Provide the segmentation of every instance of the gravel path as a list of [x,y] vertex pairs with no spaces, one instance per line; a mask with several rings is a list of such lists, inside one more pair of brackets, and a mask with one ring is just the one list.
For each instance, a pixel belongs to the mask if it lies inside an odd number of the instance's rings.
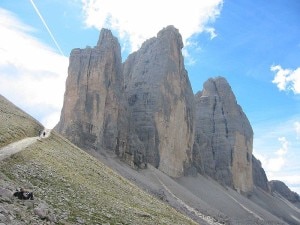
[[[0,148],[0,161],[11,156],[12,155],[24,149],[34,143],[38,140],[42,138],[46,138],[49,137],[50,133],[50,130],[45,130],[40,134],[42,134],[41,137],[37,136],[38,137],[31,137],[25,138],[19,141],[15,142],[12,143],[4,147]],[[45,131],[45,135],[43,135],[44,133]]]
[[40,138],[38,137],[29,137],[16,142],[10,144],[0,149],[0,160],[7,158],[13,154],[14,154],[24,149],[35,142]]

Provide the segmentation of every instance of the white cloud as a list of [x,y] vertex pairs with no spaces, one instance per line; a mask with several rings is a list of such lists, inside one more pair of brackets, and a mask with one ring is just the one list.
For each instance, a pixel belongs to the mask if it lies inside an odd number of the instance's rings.
[[[60,55],[50,48],[33,37],[31,33],[34,32],[34,29],[21,22],[15,15],[8,11],[0,8],[0,28],[1,32],[0,41],[0,86],[1,94],[6,97],[21,108],[26,108],[30,109],[29,113],[33,116],[44,115],[51,118],[56,114],[57,120],[52,119],[53,123],[47,123],[47,126],[52,127],[57,123],[59,118],[57,116],[62,107],[65,81],[67,74],[68,58]],[[43,122],[50,121],[45,118],[39,118]]]
[[271,123],[269,122],[260,123],[259,126],[254,124],[255,135],[254,138],[254,149],[253,154],[262,162],[262,166],[267,174],[268,180],[280,180],[286,183],[289,188],[300,193],[299,161],[300,159],[299,152],[300,146],[299,137],[298,135],[298,140],[296,135],[297,127],[299,132],[300,122],[299,115],[294,115],[286,120],[280,122],[276,121]]
[[296,121],[295,123],[294,121],[294,126],[296,133],[296,138],[299,139],[300,139],[300,122]]
[[275,154],[279,156],[282,156],[286,155],[287,151],[288,153],[288,146],[289,144],[286,138],[285,137],[282,137],[278,138],[278,139],[281,144],[281,148],[278,150],[277,150]]
[[210,34],[211,39],[216,38],[214,37],[218,37],[217,36],[215,29],[211,27],[208,27],[204,29],[204,31]]
[[255,156],[261,161],[262,165],[262,166],[266,171],[268,173],[268,177],[272,172],[277,172],[281,170],[286,164],[287,161],[286,156],[288,149],[289,143],[285,137],[282,137],[278,138],[279,143],[280,141],[281,147],[270,156],[266,156],[258,153],[255,153]]
[[288,69],[284,69],[279,65],[275,65],[277,66],[271,66],[271,71],[275,72],[276,73],[272,83],[276,84],[279,90],[282,91],[293,91],[295,95],[296,94],[300,94],[300,67],[294,70]]
[[135,50],[147,39],[154,36],[164,27],[170,25],[174,25],[182,35],[184,44],[186,44],[188,38],[195,34],[202,32],[208,32],[212,38],[217,37],[214,28],[210,27],[209,23],[214,21],[219,16],[222,6],[223,0],[213,0],[205,1],[191,0],[185,3],[181,1],[166,0],[162,1],[158,0],[147,1],[131,0],[126,1],[110,0],[82,0],[83,6],[83,11],[85,15],[85,22],[87,27],[95,27],[100,29],[104,27],[114,30],[118,32],[122,41],[129,41],[133,50]]

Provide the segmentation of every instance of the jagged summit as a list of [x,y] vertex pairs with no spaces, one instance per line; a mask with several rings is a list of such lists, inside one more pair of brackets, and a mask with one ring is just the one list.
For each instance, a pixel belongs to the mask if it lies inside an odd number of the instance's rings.
[[115,46],[119,45],[118,39],[115,37],[113,35],[111,31],[111,30],[103,28],[102,28],[100,32],[99,38],[97,44],[97,46],[99,46],[103,47],[107,45],[117,45]]
[[76,144],[84,148],[100,151],[107,149],[114,152],[133,167],[144,168],[149,163],[172,177],[179,177],[185,174],[194,174],[198,171],[203,172],[224,184],[246,192],[252,190],[252,160],[251,162],[253,132],[248,120],[237,103],[231,88],[225,78],[221,77],[210,79],[204,84],[203,90],[194,96],[185,66],[181,50],[183,46],[182,38],[178,30],[173,26],[169,26],[158,32],[157,36],[144,42],[141,49],[129,55],[125,62],[121,64],[120,47],[118,41],[109,30],[102,28],[97,47],[78,50],[71,53],[69,71],[66,87],[65,99],[60,121],[56,129]]
[[172,25],[170,25],[164,28],[160,31],[158,32],[157,37],[157,38],[162,39],[166,38],[167,39],[173,39],[177,41],[177,45],[179,49],[182,49],[183,47],[182,37],[180,33],[179,34],[179,30]]

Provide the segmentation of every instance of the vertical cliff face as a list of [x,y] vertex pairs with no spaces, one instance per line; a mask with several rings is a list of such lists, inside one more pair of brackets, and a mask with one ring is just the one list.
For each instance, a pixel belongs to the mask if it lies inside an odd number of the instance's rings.
[[102,147],[110,149],[119,153],[125,138],[119,135],[127,132],[120,132],[124,128],[122,115],[125,111],[123,99],[123,84],[122,67],[120,46],[117,39],[112,35],[111,31],[102,28],[97,46],[93,48],[75,49],[71,52],[63,106],[60,121],[56,127],[58,131],[80,147],[98,149]]
[[144,149],[144,160],[158,168],[162,171],[171,176],[176,177],[183,175],[185,168],[189,166],[191,158],[194,134],[193,95],[187,73],[184,67],[183,57],[181,51],[183,45],[181,36],[178,31],[172,25],[159,32],[156,38],[150,39],[143,44],[140,50],[130,55],[124,64],[123,69],[125,84],[125,90],[127,97],[130,116],[130,129],[138,135],[138,139],[143,143]]
[[244,192],[251,191],[253,187],[252,168],[252,154],[253,132],[250,124],[246,116],[238,104],[230,86],[224,78],[220,77],[214,79],[209,79],[204,85],[203,91],[195,94],[196,116],[196,125],[194,151],[193,150],[194,159],[194,163],[200,172],[204,172],[222,183],[233,187]]
[[234,95],[228,83],[224,78],[210,79],[205,83],[203,91],[198,93],[194,96],[184,64],[181,50],[183,46],[182,39],[177,29],[172,26],[168,26],[159,32],[157,36],[146,41],[138,51],[129,55],[126,61],[122,64],[120,46],[117,40],[109,30],[102,29],[97,46],[93,48],[75,49],[71,52],[64,102],[60,120],[55,129],[77,145],[86,149],[106,149],[113,151],[129,164],[134,167],[145,168],[148,162],[171,177],[179,177],[191,171],[194,167],[201,173],[207,174],[223,184],[228,185],[245,192],[251,191],[253,186],[252,171],[252,145],[253,135],[251,126],[241,108],[237,103]]
[[252,165],[253,177],[253,181],[254,185],[262,189],[267,192],[271,191],[269,186],[267,177],[265,172],[263,168],[262,167],[261,162],[252,155]]

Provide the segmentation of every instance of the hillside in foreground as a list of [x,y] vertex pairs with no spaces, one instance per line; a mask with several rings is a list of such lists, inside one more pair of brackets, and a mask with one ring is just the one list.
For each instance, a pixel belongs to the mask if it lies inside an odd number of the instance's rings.
[[[0,171],[1,179],[0,188],[12,190],[17,187],[25,187],[34,191],[35,196],[34,205],[38,205],[44,202],[47,206],[48,215],[46,219],[62,224],[195,224],[195,223],[172,208],[143,191],[117,174],[94,158],[78,148],[58,135],[54,133],[47,139],[42,139],[21,152],[1,162]],[[29,224],[37,219],[33,211],[30,201],[24,202],[17,200],[6,200],[0,197],[0,201],[4,208],[12,209],[13,220],[18,220],[20,223],[15,224]],[[16,204],[22,205],[16,211]],[[42,224],[41,220],[38,224]]]
[[[20,152],[0,161],[0,223],[24,225],[31,224],[195,224],[193,221],[178,212],[171,207],[155,198],[120,176],[109,168],[53,131],[49,138],[40,139]],[[27,137],[37,136],[42,127],[40,123],[0,95],[0,129],[1,147]],[[12,197],[12,193],[20,187],[32,190],[35,196],[35,200],[19,200]]]
[[8,144],[26,137],[34,136],[38,135],[39,130],[42,130],[42,126],[39,122],[19,108],[12,104],[4,97],[0,93],[0,148]]
[[[105,151],[100,154],[95,152],[87,153],[53,131],[49,137],[37,140],[22,151],[0,161],[0,223],[16,225],[39,224],[156,224],[191,224],[212,225],[229,224],[233,225],[244,224],[299,224],[300,213],[298,209],[279,195],[272,196],[257,187],[250,196],[246,197],[230,188],[219,185],[216,181],[200,175],[193,177],[184,177],[177,179],[173,179],[157,169],[149,165],[148,169],[142,170],[134,170],[116,156]],[[2,119],[0,124],[2,146],[12,143],[15,147],[16,141],[25,137],[35,136],[42,127],[38,122],[4,98],[0,105],[1,111],[0,115]],[[33,191],[36,199],[25,201],[12,198],[13,191],[19,187],[24,187]],[[10,135],[4,136],[5,130],[10,130]],[[5,148],[0,148],[0,156],[3,152]]]

